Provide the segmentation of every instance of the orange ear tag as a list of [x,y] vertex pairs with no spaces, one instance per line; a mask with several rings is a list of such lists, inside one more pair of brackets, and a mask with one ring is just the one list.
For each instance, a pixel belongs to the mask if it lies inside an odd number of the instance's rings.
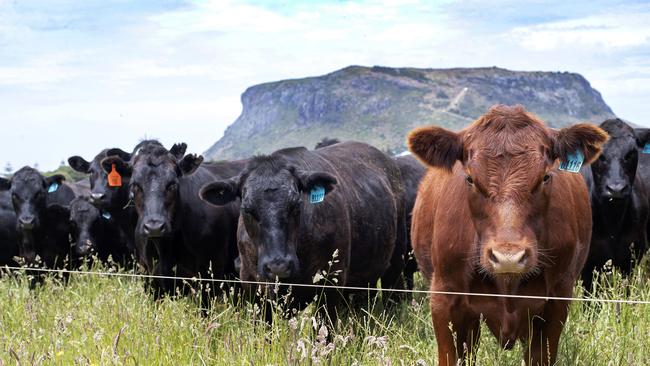
[[111,171],[108,175],[108,185],[111,187],[118,187],[122,186],[122,178],[120,174],[116,171],[116,165],[112,163],[112,169]]

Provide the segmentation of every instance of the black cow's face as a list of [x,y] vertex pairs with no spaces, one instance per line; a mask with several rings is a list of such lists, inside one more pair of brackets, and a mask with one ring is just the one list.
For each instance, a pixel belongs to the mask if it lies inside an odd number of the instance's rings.
[[254,171],[248,177],[242,187],[242,196],[241,213],[246,231],[252,242],[257,246],[258,258],[258,276],[263,279],[273,280],[277,277],[281,279],[288,278],[296,275],[299,270],[299,261],[297,255],[297,237],[302,199],[299,184],[293,174],[287,170],[281,170],[272,175]]
[[120,208],[124,206],[128,197],[128,191],[129,177],[123,170],[117,172],[122,175],[122,185],[118,187],[111,187],[108,183],[108,172],[103,169],[102,165],[102,161],[110,155],[106,155],[109,152],[123,161],[129,161],[132,155],[119,149],[102,150],[90,163],[78,155],[68,158],[69,165],[76,171],[90,175],[91,194],[90,197],[91,203],[100,208]]
[[642,142],[638,139],[633,129],[619,120],[609,120],[600,125],[604,130],[610,134],[610,140],[606,143],[600,156],[591,166],[594,184],[595,195],[603,200],[612,201],[626,198],[630,196],[633,188],[638,162],[638,149],[643,146]]
[[139,217],[136,231],[139,236],[149,239],[156,239],[168,236],[171,232],[177,200],[180,174],[177,169],[177,161],[171,156],[150,157],[143,156],[137,159],[133,167],[133,174],[130,183],[131,194]]
[[[28,167],[24,167],[15,173],[10,182],[11,199],[17,218],[17,229],[24,239],[26,238],[33,237],[33,233],[40,231],[43,221],[46,217],[47,213],[47,199],[48,191],[56,191],[61,184],[63,184],[64,177],[59,175],[48,177],[44,177],[36,170]],[[35,257],[35,243],[31,240],[21,240],[20,247],[20,256],[32,262]]]
[[289,165],[265,161],[263,156],[252,162],[242,176],[226,181],[220,181],[206,185],[201,192],[201,198],[215,205],[222,205],[235,200],[237,196],[241,197],[241,213],[245,230],[258,251],[257,276],[262,280],[269,280],[295,278],[300,274],[300,263],[298,255],[300,215],[304,200],[309,200],[309,193],[316,185],[324,188],[325,194],[330,193],[337,180],[326,172],[302,172]]
[[87,200],[82,198],[77,198],[72,201],[70,205],[70,218],[71,234],[73,241],[74,254],[78,257],[83,257],[91,254],[97,249],[97,245],[95,236],[98,228],[101,224],[101,220],[107,220],[101,216],[99,210]]
[[[102,168],[108,173],[114,165],[119,173],[129,177],[130,196],[138,214],[138,220],[135,232],[140,260],[150,273],[162,274],[171,261],[169,249],[165,246],[173,233],[173,225],[179,197],[179,184],[182,177],[193,173],[201,163],[204,157],[193,155],[182,156],[186,148],[186,144],[177,144],[169,151],[158,143],[152,143],[141,146],[133,156],[132,165],[115,156],[108,157],[102,161]],[[158,264],[153,263],[157,260]]]

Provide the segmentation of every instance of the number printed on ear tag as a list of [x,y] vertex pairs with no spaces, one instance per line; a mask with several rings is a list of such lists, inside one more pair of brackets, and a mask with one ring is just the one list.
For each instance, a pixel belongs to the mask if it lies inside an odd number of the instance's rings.
[[310,203],[315,204],[313,203],[318,203],[323,202],[325,195],[325,191],[324,187],[318,185],[313,187],[310,193]]
[[48,188],[48,193],[52,193],[57,191],[59,187],[59,184],[56,182],[52,182]]
[[646,154],[650,154],[650,142],[649,142],[645,144],[643,149],[642,152],[642,153]]
[[576,151],[575,153],[569,154],[566,161],[561,161],[559,168],[561,170],[570,172],[574,173],[578,173],[584,161],[584,156],[581,151]]

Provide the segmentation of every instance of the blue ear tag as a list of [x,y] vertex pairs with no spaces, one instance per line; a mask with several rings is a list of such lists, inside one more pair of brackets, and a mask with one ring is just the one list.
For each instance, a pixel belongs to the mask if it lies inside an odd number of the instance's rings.
[[52,182],[48,189],[48,193],[52,193],[57,191],[59,187],[59,184],[56,182]]
[[102,217],[107,220],[110,220],[112,218],[111,214],[107,211],[103,211],[102,213]]
[[574,153],[568,155],[567,161],[561,161],[559,168],[561,170],[570,172],[574,173],[578,173],[584,161],[584,156],[581,151],[577,151]]
[[649,142],[645,144],[643,149],[642,152],[642,153],[646,154],[650,154],[650,142]]
[[310,193],[310,203],[315,204],[313,203],[318,203],[323,202],[325,195],[325,191],[324,187],[318,185],[313,187]]

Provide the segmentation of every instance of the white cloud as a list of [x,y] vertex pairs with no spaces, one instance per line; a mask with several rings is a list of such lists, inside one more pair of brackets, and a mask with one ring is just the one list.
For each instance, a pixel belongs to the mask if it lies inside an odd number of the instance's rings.
[[544,51],[572,47],[585,47],[607,51],[638,46],[648,46],[650,41],[650,11],[644,11],[640,13],[610,14],[601,14],[582,18],[523,27],[517,27],[510,32],[511,37],[525,48],[535,51]]
[[[441,4],[418,0],[398,0],[315,3],[292,3],[279,10],[232,0],[206,0],[170,10],[157,9],[136,14],[117,14],[107,29],[70,29],[51,31],[38,25],[47,21],[47,9],[35,14],[18,14],[0,0],[0,105],[5,123],[11,123],[13,128],[0,147],[0,156],[15,157],[23,163],[41,162],[41,168],[56,165],[61,158],[77,152],[89,157],[104,146],[129,147],[145,134],[161,138],[167,143],[185,140],[193,151],[202,151],[219,138],[228,124],[233,122],[241,110],[240,95],[249,86],[263,82],[325,74],[351,64],[424,67],[448,67],[497,66],[522,70],[572,71],[581,73],[591,81],[618,114],[638,123],[650,113],[642,99],[650,95],[648,52],[650,7],[623,8],[589,14],[591,6],[585,2],[585,14],[576,15],[566,14],[568,20],[549,22],[501,24],[497,27],[480,17],[467,18],[465,11],[445,11]],[[494,4],[475,3],[471,7],[474,15],[493,11]],[[66,136],[66,144],[48,144],[52,136]],[[56,15],[57,24],[65,24],[66,11]],[[77,11],[74,19],[89,21]],[[545,5],[532,4],[530,12]],[[508,7],[507,1],[497,7]]]

